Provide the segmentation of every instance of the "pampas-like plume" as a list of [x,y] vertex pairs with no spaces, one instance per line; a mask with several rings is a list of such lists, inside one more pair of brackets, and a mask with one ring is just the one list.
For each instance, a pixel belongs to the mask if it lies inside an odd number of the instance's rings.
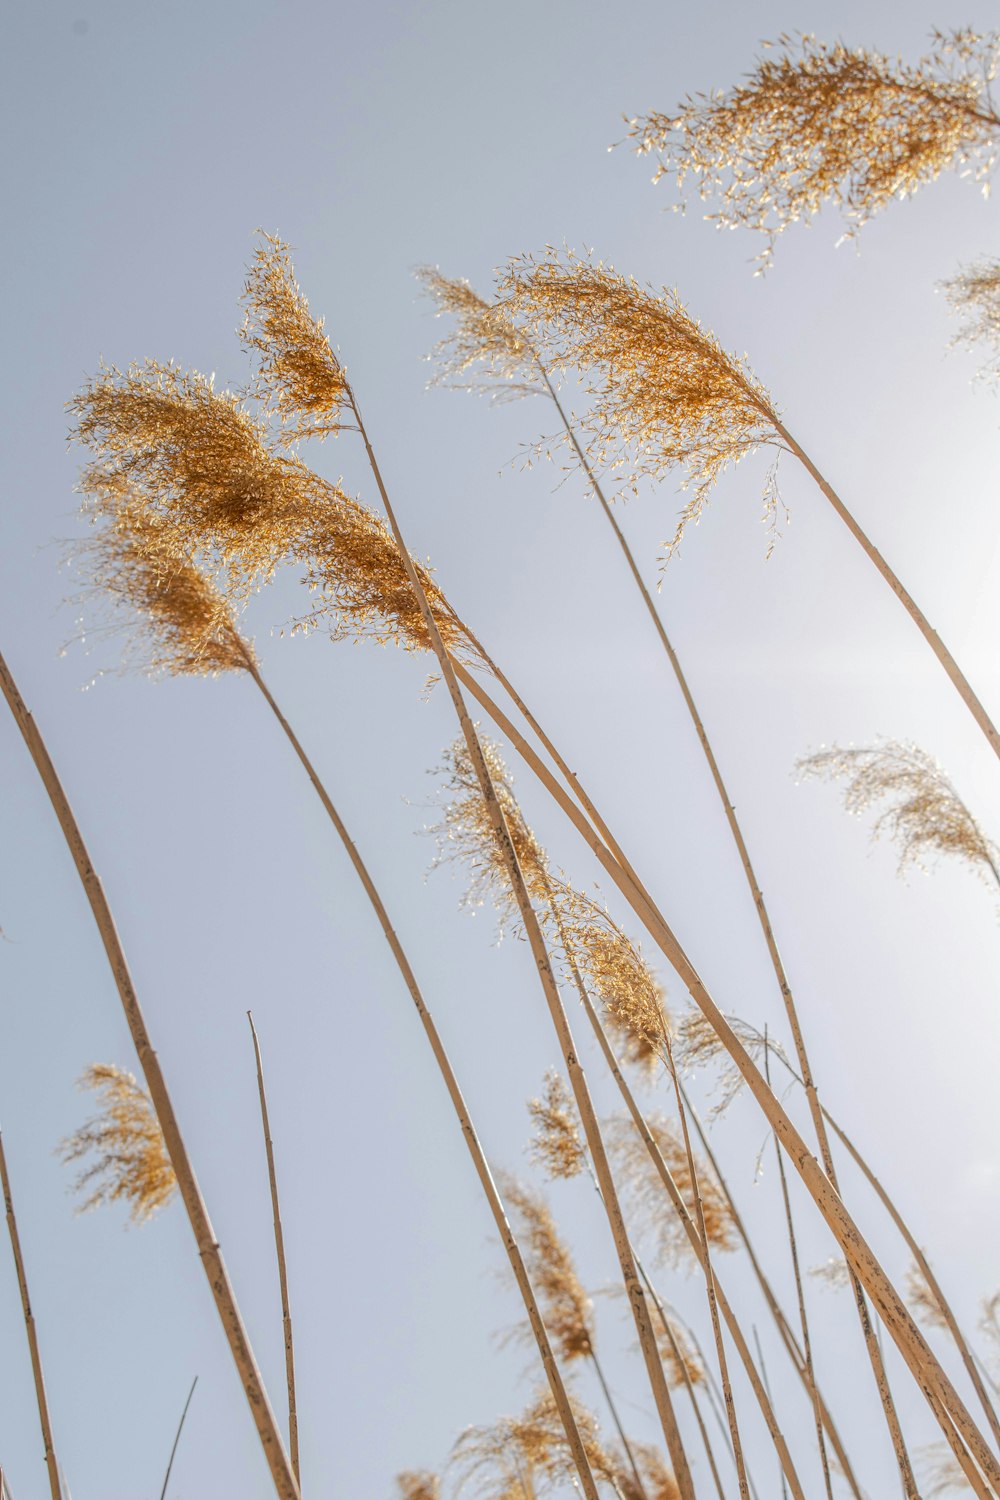
[[347,399],[347,386],[344,372],[323,330],[325,320],[314,318],[294,277],[288,244],[261,231],[262,243],[256,247],[243,292],[246,311],[241,337],[246,348],[257,356],[256,388],[266,403],[274,407],[288,439],[324,437],[341,429],[340,412]]
[[[713,1117],[724,1113],[746,1082],[740,1072],[732,1062],[726,1049],[714,1029],[699,1010],[686,1011],[677,1024],[674,1045],[678,1063],[685,1069],[696,1069],[711,1065],[718,1068],[714,1085],[715,1101],[710,1112]],[[781,1046],[770,1037],[766,1038],[752,1026],[734,1016],[727,1016],[729,1023],[749,1056],[755,1060],[762,1058],[767,1050],[773,1051],[787,1064],[787,1059]]]
[[904,1284],[908,1303],[915,1316],[928,1327],[935,1327],[947,1330],[949,1326],[947,1319],[932,1289],[927,1283],[915,1261],[907,1270]]
[[78,1079],[78,1087],[93,1090],[99,1097],[101,1110],[60,1143],[57,1151],[64,1163],[87,1162],[74,1179],[73,1190],[87,1194],[77,1212],[85,1212],[100,1205],[122,1201],[127,1202],[133,1223],[145,1222],[171,1201],[177,1190],[177,1181],[150,1098],[131,1073],[110,1064],[93,1064]]
[[983,378],[1000,378],[1000,259],[983,258],[941,284],[950,308],[964,320],[951,341],[953,346],[986,345],[992,356],[979,372]]
[[557,1354],[566,1361],[593,1356],[592,1304],[576,1272],[569,1250],[560,1237],[550,1210],[541,1196],[505,1174],[500,1180],[503,1196],[517,1228],[530,1278],[536,1291],[550,1338]]
[[453,329],[436,344],[429,357],[435,360],[439,371],[430,383],[486,393],[494,400],[502,401],[532,394],[546,394],[546,388],[533,346],[505,309],[478,296],[466,280],[445,278],[436,268],[424,267],[416,273],[424,289],[436,302],[437,316],[448,315],[454,319]]
[[900,874],[912,865],[924,869],[924,857],[953,856],[1000,885],[1000,852],[986,836],[934,758],[915,745],[890,740],[872,746],[846,749],[834,746],[798,761],[797,770],[801,776],[845,780],[844,803],[848,812],[860,815],[888,799],[893,799],[877,816],[872,829],[873,839],[885,832],[898,845]]
[[[472,1485],[473,1493],[494,1500],[532,1500],[573,1480],[574,1469],[566,1441],[552,1398],[547,1392],[536,1398],[524,1413],[517,1417],[505,1417],[490,1426],[470,1427],[460,1435],[453,1448],[450,1464],[458,1476],[458,1491],[463,1492]],[[601,1445],[596,1418],[577,1400],[572,1398],[572,1408],[592,1471],[599,1482],[614,1483],[620,1471],[613,1457]]]
[[545,1075],[543,1096],[528,1101],[528,1110],[535,1127],[529,1146],[530,1155],[544,1168],[548,1177],[568,1179],[577,1175],[586,1168],[585,1148],[579,1130],[570,1095],[559,1073],[550,1068]]
[[441,1491],[440,1480],[436,1474],[428,1471],[404,1471],[395,1478],[400,1500],[440,1500]]
[[[552,251],[545,258],[514,261],[500,280],[501,306],[529,332],[551,372],[575,367],[586,381],[593,403],[579,423],[598,467],[611,465],[659,478],[672,467],[682,468],[691,496],[683,508],[667,556],[677,548],[686,525],[699,519],[714,484],[727,467],[764,445],[776,442],[778,415],[770,397],[744,361],[727,354],[717,339],[689,314],[675,291],[656,294],[600,263],[593,263],[569,252],[562,258]],[[765,508],[772,513],[777,498],[770,493]]]
[[654,181],[671,175],[681,188],[690,176],[701,199],[719,205],[707,217],[719,227],[747,227],[765,235],[765,249],[758,258],[761,270],[770,263],[777,236],[795,222],[812,220],[826,201],[842,209],[850,236],[894,199],[906,197],[950,168],[964,168],[983,181],[994,164],[1000,123],[989,93],[996,73],[1000,35],[963,30],[932,34],[933,49],[913,66],[872,51],[819,42],[813,36],[778,37],[781,53],[759,59],[747,81],[729,91],[691,97],[673,114],[651,113],[632,121],[630,131],[640,153],[656,152],[660,162]]
[[[628,1117],[618,1114],[605,1122],[609,1150],[633,1216],[646,1227],[656,1244],[658,1258],[663,1264],[674,1265],[685,1260],[692,1249],[680,1218],[664,1211],[662,1182],[645,1146]],[[694,1193],[685,1146],[674,1125],[662,1115],[654,1113],[646,1116],[646,1124],[679,1189],[690,1214],[694,1217]],[[705,1164],[696,1164],[708,1241],[713,1250],[727,1251],[735,1248],[735,1234],[731,1216],[724,1198]]]
[[926,1500],[934,1500],[952,1490],[969,1488],[967,1479],[960,1465],[945,1443],[935,1443],[926,1446],[920,1453],[923,1471],[922,1482],[922,1493]]

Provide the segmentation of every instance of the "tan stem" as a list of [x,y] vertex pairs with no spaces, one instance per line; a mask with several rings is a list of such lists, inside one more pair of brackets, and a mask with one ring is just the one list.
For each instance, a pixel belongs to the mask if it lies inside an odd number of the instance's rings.
[[[160,1500],[166,1500],[170,1477],[187,1415],[199,1377],[196,1374],[191,1386],[177,1427],[166,1470],[161,1493]],[[0,1492],[0,1500],[3,1500],[2,1492]]]
[[348,396],[363,439],[372,473],[391,529],[461,729],[517,905],[564,1061],[601,1189],[654,1400],[682,1499],[694,1500],[693,1486],[670,1401],[641,1282],[637,1275],[596,1114],[540,928],[483,753],[482,747],[459,687],[456,672],[401,531],[353,393]]
[[598,1500],[596,1485],[558,1364],[553,1353],[522,1256],[454,1070],[409,961],[374,882],[334,803],[296,734],[273,697],[255,662],[247,651],[247,669],[289,741],[338,836],[368,898],[417,1013],[453,1107],[523,1301],[547,1379],[587,1500]]
[[252,1035],[255,1056],[259,1097],[270,1191],[283,1327],[287,1392],[290,1457],[297,1484],[301,1487],[295,1378],[293,1331],[290,1309],[283,1232],[277,1186],[272,1137],[271,1137],[260,1046],[252,1015],[248,1009],[247,1013]]
[[569,818],[677,974],[723,1044],[790,1159],[853,1271],[874,1301],[907,1366],[930,1405],[938,1398],[1000,1497],[1000,1466],[940,1363],[933,1354],[905,1304],[830,1181],[705,986],[668,923],[645,892],[612,855],[597,833],[521,734],[470,673],[456,664],[457,673]]
[[174,1112],[160,1064],[152,1044],[110,908],[65,793],[33,719],[20,696],[4,660],[0,656],[0,685],[45,787],[73,859],[103,943],[131,1035],[213,1297],[278,1496],[283,1500],[299,1500],[299,1490],[242,1320],[225,1264]]
[[44,1459],[47,1470],[52,1500],[62,1500],[62,1492],[54,1446],[42,1365],[34,1317],[32,1311],[2,1137],[0,1132],[0,1180],[3,1192],[6,1217],[19,1289],[32,1369],[35,1392],[43,1441]]

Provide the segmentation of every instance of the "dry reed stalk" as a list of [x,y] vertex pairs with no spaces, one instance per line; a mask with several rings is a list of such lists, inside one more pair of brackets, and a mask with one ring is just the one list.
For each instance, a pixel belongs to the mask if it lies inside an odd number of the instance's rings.
[[168,1485],[174,1462],[187,1415],[199,1377],[195,1376],[182,1411],[171,1450],[161,1491],[160,1500],[166,1500]]
[[153,1048],[124,953],[103,888],[92,863],[71,808],[39,732],[1,655],[0,686],[47,792],[82,883],[108,959],[131,1034],[210,1287],[257,1431],[277,1494],[284,1500],[299,1500],[299,1491],[246,1333],[220,1249],[177,1122],[159,1061]]
[[638,153],[656,152],[660,163],[653,182],[672,174],[680,189],[690,175],[702,200],[717,199],[721,206],[706,217],[718,227],[748,227],[766,236],[765,250],[757,257],[761,271],[771,263],[776,238],[794,222],[811,220],[827,200],[842,210],[847,223],[844,239],[856,235],[864,223],[896,198],[906,198],[948,169],[958,168],[984,182],[994,162],[1000,123],[989,89],[996,74],[1000,35],[962,30],[932,33],[933,50],[912,66],[873,51],[820,43],[811,35],[777,38],[783,52],[760,59],[746,81],[733,89],[688,97],[673,116],[655,112],[630,122]]
[[[714,1452],[695,1391],[695,1381],[692,1374],[692,1361],[682,1348],[677,1334],[656,1291],[638,1258],[637,1263],[649,1296],[654,1303],[670,1354],[670,1362],[679,1372],[690,1402],[719,1499],[725,1500],[725,1495]],[[704,1381],[704,1366],[698,1366],[700,1377]]]
[[280,1211],[273,1149],[264,1081],[261,1051],[252,1013],[247,1011],[254,1047],[259,1097],[272,1209],[274,1234],[282,1314],[288,1408],[289,1452],[296,1481],[301,1488],[295,1379],[293,1330],[289,1301],[283,1230]]
[[[6,1218],[15,1266],[32,1368],[34,1386],[43,1442],[44,1456],[50,1488],[51,1500],[64,1500],[54,1445],[43,1371],[34,1317],[32,1310],[15,1214],[3,1139],[0,1131],[0,1182],[3,1192]],[[3,1477],[0,1471],[0,1495],[3,1491]]]

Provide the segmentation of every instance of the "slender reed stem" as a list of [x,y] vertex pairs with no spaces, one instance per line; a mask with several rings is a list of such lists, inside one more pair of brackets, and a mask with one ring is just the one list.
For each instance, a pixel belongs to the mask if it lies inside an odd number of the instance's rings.
[[173,1108],[160,1065],[151,1040],[107,899],[88,853],[74,815],[39,732],[0,655],[0,686],[49,796],[87,896],[114,977],[119,996],[210,1287],[257,1431],[277,1494],[284,1500],[299,1500],[299,1491],[236,1301],[235,1294]]
[[[770,1398],[771,1392],[763,1354],[756,1325],[752,1325],[752,1332],[763,1382]],[[783,1500],[788,1500],[788,1494],[784,1474],[779,1472]]]
[[160,1500],[166,1500],[168,1485],[174,1461],[187,1415],[198,1379],[197,1374],[193,1381],[183,1408],[174,1439],[169,1458],[161,1491]]
[[646,1494],[633,1452],[622,1424],[602,1367],[595,1349],[591,1346],[589,1356],[599,1383],[636,1485],[638,1494],[642,1500],[647,1500]]
[[692,1481],[678,1431],[642,1287],[636,1271],[595,1110],[564,1007],[561,1000],[537,916],[534,911],[480,743],[460,689],[456,673],[398,523],[354,395],[348,385],[347,395],[364,443],[375,483],[463,734],[540,979],[599,1182],[655,1403],[682,1500],[694,1500]]
[[15,1215],[3,1140],[0,1131],[0,1181],[3,1191],[7,1224],[11,1243],[31,1361],[35,1391],[43,1442],[44,1454],[52,1500],[62,1500],[62,1492],[53,1441],[46,1391],[35,1322],[31,1306],[23,1258]]
[[779,421],[773,419],[776,432],[782,441],[806,469],[836,513],[903,606],[925,639],[987,739],[995,754],[1000,755],[1000,734],[957,663],[899,578],[890,567],[838,495],[808,455]]
[[289,1301],[283,1231],[279,1204],[274,1157],[263,1074],[261,1051],[252,1013],[248,1010],[247,1014],[252,1036],[255,1055],[260,1106],[270,1190],[283,1326],[288,1412],[290,1458],[297,1483],[301,1486],[295,1380],[293,1333]]

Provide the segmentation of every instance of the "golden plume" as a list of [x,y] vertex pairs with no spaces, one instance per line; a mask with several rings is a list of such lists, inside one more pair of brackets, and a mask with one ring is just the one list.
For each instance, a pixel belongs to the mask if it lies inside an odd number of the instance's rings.
[[906,1273],[904,1284],[906,1299],[912,1313],[926,1326],[948,1329],[948,1322],[932,1289],[928,1284],[915,1262],[911,1262]]
[[324,331],[324,319],[315,319],[309,312],[308,303],[295,280],[288,244],[261,231],[263,243],[256,247],[243,294],[246,311],[241,337],[246,348],[257,355],[256,389],[264,402],[275,409],[287,439],[324,437],[341,429],[340,412],[349,395],[345,375]]
[[399,1500],[440,1500],[441,1491],[440,1480],[438,1476],[428,1471],[405,1471],[396,1476],[396,1483],[399,1494]]
[[77,1086],[94,1090],[101,1100],[101,1112],[87,1121],[61,1143],[56,1151],[65,1163],[88,1161],[75,1178],[74,1189],[88,1194],[78,1211],[83,1212],[99,1205],[126,1200],[133,1222],[144,1222],[170,1201],[177,1189],[177,1183],[149,1097],[132,1074],[113,1065],[94,1064],[82,1074]]
[[[699,1009],[690,1008],[677,1024],[675,1036],[675,1053],[679,1066],[692,1070],[713,1065],[718,1068],[714,1088],[716,1099],[710,1113],[716,1117],[726,1110],[744,1086],[745,1081],[711,1024]],[[749,1056],[757,1063],[769,1051],[787,1065],[787,1057],[780,1044],[737,1016],[727,1015],[726,1020]]]
[[657,1317],[654,1323],[660,1353],[670,1385],[676,1387],[689,1383],[692,1387],[704,1383],[705,1379],[704,1365],[679,1322],[671,1317],[665,1309],[663,1316],[669,1323],[670,1335]]
[[984,344],[990,351],[991,357],[979,373],[984,378],[1000,378],[1000,259],[983,258],[942,283],[941,287],[952,310],[964,319],[951,342],[953,346]]
[[[550,370],[575,370],[585,383],[592,405],[578,423],[596,467],[626,469],[658,479],[675,466],[684,472],[682,487],[692,492],[681,512],[674,537],[666,546],[668,557],[678,545],[686,525],[699,519],[711,489],[725,469],[764,445],[776,443],[778,415],[770,397],[744,361],[727,354],[717,339],[689,314],[675,291],[665,290],[659,295],[609,268],[567,252],[561,259],[554,252],[539,261],[528,257],[512,263],[500,281],[503,306],[526,328]],[[764,512],[771,517],[778,502],[771,477]]]
[[584,1144],[579,1132],[573,1101],[561,1075],[553,1068],[545,1073],[543,1096],[530,1099],[527,1107],[535,1128],[529,1144],[529,1152],[550,1178],[570,1179],[586,1169],[586,1156]]
[[568,1248],[560,1238],[550,1211],[542,1196],[504,1174],[501,1181],[502,1194],[513,1219],[531,1282],[535,1290],[554,1351],[566,1361],[593,1356],[592,1305],[577,1274]]
[[[681,1221],[665,1200],[663,1185],[659,1173],[633,1123],[627,1115],[616,1115],[603,1122],[610,1156],[631,1215],[646,1229],[655,1244],[657,1257],[664,1264],[675,1265],[692,1256],[690,1241]],[[691,1216],[695,1219],[695,1200],[687,1154],[682,1138],[673,1123],[657,1112],[646,1116],[646,1124],[678,1188]],[[726,1199],[706,1164],[695,1160],[704,1212],[706,1234],[712,1249],[724,1251],[735,1248],[735,1228]]]
[[[451,1464],[458,1476],[457,1492],[463,1492],[471,1485],[473,1493],[492,1500],[532,1500],[555,1485],[572,1484],[577,1473],[552,1396],[547,1391],[536,1398],[524,1413],[517,1417],[505,1417],[491,1425],[465,1429],[453,1447]],[[591,1469],[596,1480],[614,1483],[620,1473],[616,1460],[601,1446],[596,1419],[577,1399],[569,1398]]]
[[887,799],[893,799],[877,816],[872,828],[872,839],[886,832],[899,848],[898,871],[902,874],[910,864],[924,870],[924,858],[944,855],[958,858],[982,876],[1000,882],[1000,851],[986,836],[934,758],[914,744],[888,740],[872,746],[846,749],[834,746],[798,761],[797,769],[801,776],[845,780],[844,803],[848,813],[859,815]]
[[849,236],[894,199],[906,197],[950,167],[967,170],[983,181],[994,164],[999,123],[988,90],[997,68],[999,34],[962,31],[932,33],[933,50],[912,66],[873,51],[818,42],[812,35],[778,37],[779,53],[760,58],[747,81],[732,89],[688,98],[674,114],[650,113],[630,123],[639,153],[656,152],[660,163],[654,181],[670,175],[682,189],[689,177],[701,199],[718,205],[707,217],[719,227],[746,227],[763,233],[766,241],[759,268],[769,265],[777,236],[796,221],[810,221],[827,201],[842,209]]
[[437,268],[423,267],[416,274],[425,291],[436,302],[436,316],[451,316],[455,326],[434,347],[430,356],[438,364],[438,372],[430,383],[490,394],[493,400],[504,401],[531,394],[547,394],[533,347],[505,309],[478,296],[466,280],[445,278]]
[[921,1471],[921,1493],[928,1500],[935,1500],[953,1490],[970,1491],[968,1480],[961,1466],[945,1441],[925,1445],[919,1453]]

